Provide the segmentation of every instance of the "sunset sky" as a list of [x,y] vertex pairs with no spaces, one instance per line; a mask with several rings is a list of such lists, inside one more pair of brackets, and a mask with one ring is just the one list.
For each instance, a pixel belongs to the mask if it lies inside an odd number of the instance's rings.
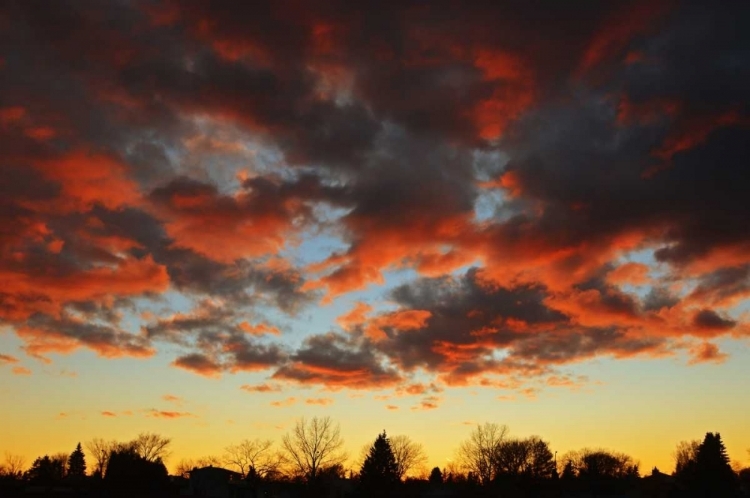
[[94,437],[127,440],[146,430],[174,438],[170,469],[181,459],[221,454],[227,445],[258,437],[279,440],[300,416],[329,415],[338,422],[353,457],[383,429],[423,443],[431,466],[445,466],[478,422],[506,423],[514,436],[541,435],[559,455],[588,446],[626,452],[641,462],[641,472],[673,470],[672,452],[677,442],[720,431],[732,459],[747,465],[750,442],[750,180],[750,2],[650,1],[363,2],[49,1],[2,2],[0,21],[0,449],[32,459],[45,453],[66,452]]

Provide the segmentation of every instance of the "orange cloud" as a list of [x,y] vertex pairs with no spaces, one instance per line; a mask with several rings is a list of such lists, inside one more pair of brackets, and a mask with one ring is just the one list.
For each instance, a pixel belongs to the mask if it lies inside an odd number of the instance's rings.
[[253,385],[245,384],[240,387],[240,389],[253,393],[254,392],[264,393],[271,392],[279,392],[283,389],[278,385],[265,384]]
[[193,353],[178,358],[171,363],[171,365],[210,378],[217,378],[221,376],[222,366],[206,356],[198,353]]
[[440,400],[440,398],[435,396],[428,396],[422,400],[419,404],[412,407],[411,410],[430,410],[435,409],[439,407],[438,403]]
[[[148,292],[161,292],[167,289],[169,282],[169,277],[165,267],[154,262],[150,255],[140,259],[130,258],[121,260],[114,264],[66,275],[32,274],[0,268],[0,278],[5,284],[5,290],[20,297],[12,318],[17,319],[28,316],[36,311],[51,312],[59,311],[62,303],[69,301],[92,301],[103,300],[113,295],[125,296],[142,294]],[[24,300],[23,296],[41,295],[47,299]]]
[[379,387],[387,387],[395,384],[401,379],[394,373],[376,373],[367,368],[356,368],[340,369],[318,365],[310,365],[297,362],[281,368],[275,373],[274,377],[287,380],[292,380],[304,384],[321,384],[333,389],[340,388],[367,389]]
[[649,268],[647,265],[640,263],[631,262],[620,265],[607,275],[607,281],[612,284],[619,285],[627,284],[634,285],[643,285],[650,282],[649,273]]
[[326,406],[331,404],[335,401],[331,398],[309,398],[305,400],[305,403],[309,405],[315,405]]
[[269,334],[278,336],[282,334],[279,329],[275,327],[263,324],[252,325],[245,321],[244,321],[239,324],[240,329],[247,333],[251,335],[260,336]]
[[194,417],[196,416],[192,413],[186,412],[168,411],[164,411],[155,409],[149,409],[148,412],[148,416],[153,418],[174,419]]
[[29,369],[21,366],[17,366],[12,368],[12,370],[13,374],[18,375],[31,375],[32,373],[33,372]]
[[109,417],[116,417],[117,415],[116,413],[109,411],[102,411],[101,414],[102,416]]
[[288,398],[271,402],[270,405],[276,407],[282,407],[291,406],[295,404],[296,404],[297,400],[295,397],[288,397]]
[[[186,179],[176,180],[164,187],[155,190],[151,195],[154,212],[165,221],[165,229],[175,241],[176,246],[189,248],[211,259],[231,263],[238,259],[276,254],[292,241],[296,228],[303,220],[311,217],[310,207],[292,192],[287,192],[284,185],[271,178],[253,178],[245,181],[242,189],[230,195],[221,194],[215,186]],[[214,244],[215,240],[221,240],[222,244]]]
[[704,342],[690,349],[691,358],[688,363],[692,365],[703,363],[721,363],[725,362],[729,355],[720,351],[718,347],[714,343]]
[[337,321],[344,330],[351,331],[356,327],[364,324],[367,320],[367,316],[373,309],[373,307],[363,302],[357,302],[352,310],[337,318]]
[[178,403],[178,404],[183,402],[183,398],[173,395],[170,394],[166,394],[161,397],[165,401],[174,403]]
[[394,405],[386,405],[386,409],[393,411],[398,410],[399,408],[398,406]]
[[19,361],[17,358],[10,355],[2,354],[0,354],[0,363],[18,363]]
[[387,337],[386,329],[392,329],[402,331],[412,330],[422,328],[431,316],[430,311],[420,310],[404,310],[383,314],[368,321],[365,327],[364,332],[367,337],[376,341]]
[[128,166],[104,155],[90,153],[84,150],[75,150],[61,157],[36,161],[34,165],[46,178],[58,182],[62,188],[60,197],[51,205],[38,204],[39,207],[57,211],[85,211],[96,203],[115,209],[127,205],[139,205],[141,198],[136,184],[128,178]]

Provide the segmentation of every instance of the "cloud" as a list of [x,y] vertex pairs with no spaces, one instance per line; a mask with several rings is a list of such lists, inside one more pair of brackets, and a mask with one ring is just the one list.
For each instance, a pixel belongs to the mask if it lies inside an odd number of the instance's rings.
[[189,418],[193,418],[197,416],[193,414],[188,412],[166,411],[154,409],[149,409],[151,410],[147,410],[147,416],[154,418],[170,419]]
[[101,414],[102,416],[107,417],[115,417],[118,415],[114,412],[110,411],[102,411]]
[[162,396],[163,400],[168,402],[180,404],[184,401],[181,397],[169,394],[166,394]]
[[411,407],[411,410],[430,410],[437,409],[442,398],[435,396],[429,396],[421,400],[418,404]]
[[327,406],[333,403],[335,401],[331,398],[309,398],[305,400],[305,403],[309,405],[314,405]]
[[271,402],[270,405],[276,407],[282,407],[291,406],[295,404],[296,404],[297,400],[295,397],[288,397],[288,398]]
[[25,367],[20,366],[12,367],[12,371],[14,375],[22,375],[27,376],[32,374],[31,370]]
[[691,358],[688,363],[691,365],[702,363],[722,363],[726,361],[729,355],[719,350],[718,346],[711,343],[705,342],[690,349]]
[[289,358],[289,362],[275,371],[272,377],[276,379],[296,382],[302,384],[321,384],[333,389],[344,388],[365,389],[395,385],[402,379],[396,370],[383,365],[381,358],[369,342],[332,333],[322,335],[316,335],[308,337],[301,348]]
[[[267,372],[273,379],[329,388],[416,390],[415,373],[429,377],[422,385],[511,385],[520,390],[535,381],[567,384],[562,366],[599,357],[665,356],[718,337],[744,334],[748,320],[735,309],[750,293],[749,203],[743,193],[749,139],[747,51],[747,9],[738,2],[718,9],[708,3],[636,2],[574,2],[545,5],[457,5],[441,2],[383,10],[377,1],[352,7],[313,3],[263,14],[248,5],[226,10],[209,3],[177,4],[109,3],[74,7],[64,0],[51,7],[23,2],[6,13],[2,41],[13,56],[2,58],[0,221],[0,325],[15,331],[28,355],[42,360],[87,349],[104,358],[150,358],[162,350],[177,351],[171,365],[208,377],[241,372]],[[287,328],[286,315],[299,318],[316,299],[327,303],[366,287],[394,306],[382,312],[361,301],[337,320],[344,333]],[[167,311],[175,299],[195,304],[192,310]]]
[[18,363],[19,360],[15,357],[10,355],[2,354],[0,354],[0,362],[12,364],[13,363]]
[[700,329],[711,330],[719,330],[719,331],[731,329],[735,326],[737,322],[733,320],[721,317],[719,314],[712,310],[704,309],[697,312],[694,316],[693,321],[694,325]]
[[262,384],[254,385],[244,384],[239,388],[243,390],[252,393],[261,393],[276,392],[280,392],[282,389],[280,385],[276,385],[264,383]]
[[222,371],[222,367],[210,358],[204,355],[196,353],[192,353],[184,356],[179,357],[173,361],[171,365],[180,368],[193,372],[206,377],[212,378],[219,377]]

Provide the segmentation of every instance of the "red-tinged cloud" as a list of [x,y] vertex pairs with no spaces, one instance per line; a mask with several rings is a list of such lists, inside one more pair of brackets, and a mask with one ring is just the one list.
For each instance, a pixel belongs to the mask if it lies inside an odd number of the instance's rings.
[[437,385],[433,383],[426,385],[422,383],[414,383],[398,387],[396,390],[396,394],[400,396],[410,396],[423,395],[427,393],[438,393],[443,391],[443,389]]
[[282,390],[281,386],[277,385],[268,384],[264,383],[264,384],[255,385],[251,385],[247,384],[241,386],[241,389],[248,392],[253,393],[257,392],[258,393],[279,392]]
[[[23,1],[6,13],[1,45],[19,57],[2,56],[0,121],[0,282],[0,324],[20,336],[26,353],[49,362],[52,355],[89,349],[104,357],[149,357],[164,348],[177,349],[172,365],[211,378],[226,372],[264,372],[278,380],[325,388],[416,390],[414,377],[431,384],[508,386],[517,392],[534,385],[566,384],[565,366],[592,359],[672,356],[696,343],[746,335],[748,318],[737,308],[749,296],[750,239],[746,225],[750,209],[744,190],[748,149],[748,76],[745,72],[748,11],[738,3],[717,8],[708,2],[561,2],[542,5],[404,3],[384,11],[378,1],[349,6],[320,2],[288,6],[220,8],[212,3],[166,1],[158,5],[109,3],[71,7],[65,0],[49,7]],[[299,320],[321,296],[326,304],[363,288],[396,307],[381,313],[361,302],[337,321],[346,334],[302,332],[301,341],[290,341],[285,319],[267,321],[277,310]],[[196,305],[191,311],[153,311],[185,299]]]
[[429,410],[438,409],[441,398],[434,396],[429,396],[420,401],[420,403],[412,407],[411,410]]
[[350,331],[354,329],[354,328],[363,324],[367,321],[367,316],[373,309],[373,307],[363,302],[357,302],[352,310],[337,318],[337,323],[345,330]]
[[275,327],[262,323],[254,325],[250,324],[247,322],[242,322],[238,325],[243,331],[251,335],[261,336],[266,334],[277,335],[282,335],[279,329]]
[[627,50],[636,37],[643,35],[649,30],[654,30],[657,26],[657,21],[670,11],[670,1],[648,2],[641,1],[619,7],[615,7],[591,40],[582,57],[580,71],[584,73],[605,62],[610,62],[614,59],[626,59],[626,63],[631,63],[635,60]]
[[25,367],[19,366],[17,366],[12,368],[12,373],[15,375],[20,375],[27,376],[32,374],[31,370]]
[[330,333],[324,335],[312,336],[307,339],[301,349],[291,356],[288,363],[282,366],[273,374],[273,378],[305,384],[322,384],[331,389],[349,388],[354,389],[366,389],[393,386],[401,381],[401,377],[397,370],[384,365],[383,359],[368,342]]
[[[245,257],[254,257],[277,253],[292,239],[296,228],[300,227],[312,215],[310,207],[301,196],[282,182],[275,182],[271,179],[257,177],[245,180],[240,191],[232,195],[222,195],[215,186],[186,178],[176,179],[169,184],[152,191],[151,196],[158,216],[166,220],[165,227],[177,246],[190,248],[210,258],[228,262]],[[221,245],[214,244],[215,240],[222,240]]]
[[607,282],[617,285],[627,284],[634,285],[643,285],[650,282],[649,273],[649,268],[646,264],[630,262],[621,265],[616,268],[607,275]]
[[331,398],[309,398],[305,400],[305,403],[309,405],[313,405],[328,406],[328,405],[333,404],[334,400]]
[[107,417],[116,417],[117,415],[116,413],[109,411],[102,411],[101,414],[102,416]]
[[171,365],[205,377],[214,378],[221,377],[222,367],[210,358],[204,355],[194,353],[179,357]]
[[166,411],[154,409],[147,410],[147,416],[154,418],[171,419],[190,418],[197,417],[193,414],[188,412]]
[[169,402],[178,404],[183,402],[183,398],[174,395],[168,394],[166,394],[162,396],[162,400]]
[[729,355],[719,350],[718,346],[712,343],[705,342],[689,350],[691,357],[688,363],[692,365],[702,363],[722,363],[728,359]]
[[14,363],[18,363],[19,360],[15,357],[10,355],[2,354],[0,354],[0,362],[2,363],[6,363],[10,364]]
[[271,402],[270,405],[274,407],[284,407],[291,406],[295,404],[296,404],[297,400],[295,397],[288,397],[288,398]]
[[588,376],[580,376],[574,377],[567,375],[554,375],[547,378],[545,382],[548,386],[555,387],[564,387],[573,390],[578,390],[589,381]]

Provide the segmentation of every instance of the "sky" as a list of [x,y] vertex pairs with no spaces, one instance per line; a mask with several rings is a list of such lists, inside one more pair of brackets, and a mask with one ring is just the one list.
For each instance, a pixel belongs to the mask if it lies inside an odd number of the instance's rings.
[[245,438],[280,439],[300,417],[328,416],[337,421],[352,457],[383,429],[423,444],[431,466],[445,466],[478,422],[507,424],[512,436],[540,435],[559,453],[598,446],[632,455],[644,470],[672,470],[675,444],[720,431],[732,459],[748,465],[750,394],[750,201],[747,168],[750,155],[750,4],[746,2],[609,1],[465,2],[446,1],[341,2],[65,1],[5,1],[0,8],[0,410],[0,450],[27,457],[72,450],[77,442],[99,437],[127,440],[146,430],[173,438],[170,467],[182,459],[216,454]]

